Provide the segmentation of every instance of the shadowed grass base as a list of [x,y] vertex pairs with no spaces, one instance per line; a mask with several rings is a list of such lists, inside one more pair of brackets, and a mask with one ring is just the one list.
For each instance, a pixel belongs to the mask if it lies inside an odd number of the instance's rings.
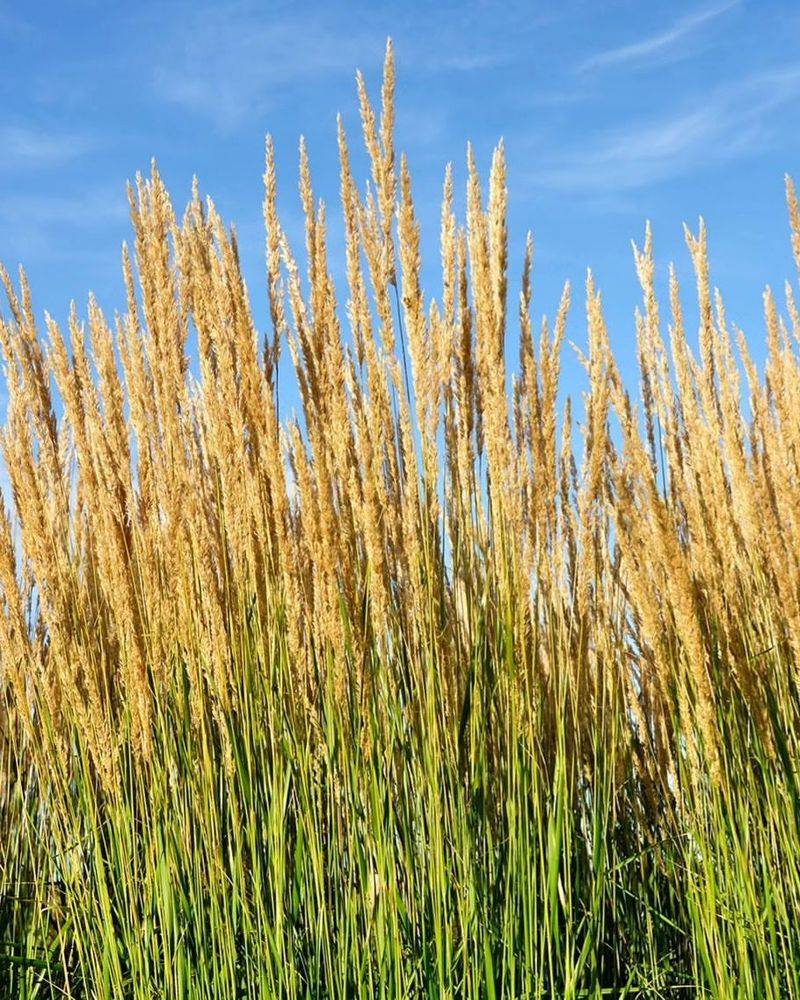
[[[560,997],[790,997],[800,990],[800,795],[792,762],[794,739],[773,704],[774,755],[766,756],[752,732],[744,705],[731,702],[722,718],[725,782],[723,791],[696,774],[686,777],[674,808],[665,794],[662,810],[647,808],[630,760],[619,754],[619,705],[598,706],[590,768],[581,769],[562,717],[577,709],[568,691],[555,692],[553,718],[540,717],[516,663],[503,653],[503,637],[476,636],[469,690],[460,718],[446,721],[434,663],[374,662],[371,699],[357,708],[362,728],[322,695],[317,728],[291,715],[293,696],[285,649],[273,634],[267,639],[244,625],[236,655],[239,709],[227,719],[227,739],[218,739],[213,721],[192,718],[188,686],[173,689],[159,711],[157,735],[147,764],[125,755],[114,791],[103,792],[77,742],[62,771],[38,784],[31,770],[19,774],[3,796],[2,994],[11,997]],[[555,755],[543,755],[541,736],[555,732]],[[407,698],[407,674],[416,674],[418,698]]]

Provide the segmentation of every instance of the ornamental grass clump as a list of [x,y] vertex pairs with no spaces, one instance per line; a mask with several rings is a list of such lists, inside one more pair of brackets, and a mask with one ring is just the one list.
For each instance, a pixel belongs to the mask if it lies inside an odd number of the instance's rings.
[[[641,393],[633,399],[612,354],[600,293],[590,275],[586,285],[585,396],[580,410],[564,399],[559,376],[572,294],[566,287],[552,322],[533,332],[531,239],[523,252],[519,301],[510,303],[505,152],[497,146],[486,186],[469,152],[465,220],[456,218],[453,173],[444,173],[438,298],[423,288],[423,251],[409,162],[394,149],[394,63],[389,46],[379,109],[358,76],[358,97],[371,178],[364,191],[353,176],[347,134],[338,122],[345,287],[335,287],[329,260],[327,207],[316,199],[306,147],[299,149],[305,246],[293,247],[279,220],[273,144],[267,140],[264,209],[270,332],[262,338],[254,322],[235,236],[197,187],[179,217],[156,169],[129,188],[133,243],[122,252],[128,306],[111,320],[91,298],[85,315],[39,324],[25,276],[2,275],[9,305],[0,324],[8,402],[1,444],[11,490],[0,514],[0,995],[19,998],[288,997],[788,997],[800,995],[800,700],[800,313],[787,284],[784,316],[772,291],[765,292],[766,364],[761,372],[711,284],[705,228],[685,233],[699,300],[699,351],[692,351],[675,272],[666,309],[658,302],[652,234],[633,253],[643,299],[635,317]],[[280,366],[295,372],[300,415],[280,416],[277,387]],[[793,185],[786,181],[793,248],[800,269],[800,219]]]

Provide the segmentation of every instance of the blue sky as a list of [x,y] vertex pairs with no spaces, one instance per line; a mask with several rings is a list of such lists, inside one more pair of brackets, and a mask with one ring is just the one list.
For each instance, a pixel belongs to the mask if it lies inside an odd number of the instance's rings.
[[496,140],[504,137],[509,158],[511,258],[518,268],[528,227],[537,244],[533,311],[554,313],[562,281],[572,279],[576,294],[568,336],[581,345],[584,337],[581,287],[590,264],[604,293],[614,343],[628,374],[633,372],[633,309],[639,299],[629,247],[651,219],[662,277],[670,260],[691,277],[680,224],[704,215],[709,225],[713,278],[727,298],[729,317],[761,343],[761,292],[768,281],[779,288],[792,271],[783,197],[783,174],[800,171],[800,4],[793,0],[682,0],[673,4],[627,0],[520,3],[279,3],[263,2],[16,3],[0,1],[0,259],[11,268],[23,261],[32,281],[36,307],[64,318],[71,298],[82,307],[91,288],[109,312],[123,305],[119,247],[129,235],[124,182],[155,157],[180,209],[196,174],[225,217],[237,224],[256,317],[265,323],[261,210],[264,133],[271,132],[276,141],[283,213],[290,236],[301,231],[296,185],[298,136],[308,138],[316,191],[331,207],[332,251],[341,248],[334,118],[341,110],[353,144],[359,142],[353,71],[359,66],[376,94],[386,36],[394,38],[398,75],[398,146],[409,153],[428,262],[427,291],[438,296],[438,209],[444,164],[451,159],[461,184],[468,138],[486,169]]

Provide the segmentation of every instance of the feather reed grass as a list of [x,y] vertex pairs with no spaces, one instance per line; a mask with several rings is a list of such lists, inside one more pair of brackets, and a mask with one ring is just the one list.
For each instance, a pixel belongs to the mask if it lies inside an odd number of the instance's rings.
[[[358,98],[372,180],[363,194],[353,176],[347,135],[338,123],[346,289],[335,288],[328,258],[328,211],[315,197],[306,146],[299,151],[305,245],[299,258],[280,222],[273,145],[267,140],[264,209],[270,333],[262,340],[253,319],[235,234],[197,189],[179,218],[156,168],[129,188],[133,243],[122,252],[128,306],[112,320],[90,299],[86,318],[38,325],[26,279],[2,273],[9,306],[0,328],[9,406],[1,443],[13,501],[0,510],[0,753],[0,992],[7,997],[787,997],[800,995],[800,785],[798,775],[800,632],[800,321],[792,287],[786,286],[786,320],[766,291],[767,362],[761,374],[711,286],[705,228],[686,233],[700,304],[699,354],[692,353],[674,272],[666,323],[656,293],[652,233],[633,252],[643,298],[636,319],[641,401],[630,398],[611,351],[600,292],[588,277],[584,448],[573,446],[573,405],[562,406],[559,368],[572,293],[566,288],[553,323],[534,335],[531,307],[533,244],[527,241],[518,308],[520,360],[512,376],[507,360],[509,262],[505,155],[498,146],[485,193],[470,151],[464,225],[455,218],[452,171],[445,173],[441,225],[442,295],[434,302],[423,289],[421,240],[409,163],[394,151],[394,64],[389,46],[379,111],[358,76]],[[295,370],[302,414],[281,419],[277,389],[280,359]],[[800,220],[793,183],[786,181],[793,248],[800,269]],[[189,377],[188,343],[196,335],[199,379]]]

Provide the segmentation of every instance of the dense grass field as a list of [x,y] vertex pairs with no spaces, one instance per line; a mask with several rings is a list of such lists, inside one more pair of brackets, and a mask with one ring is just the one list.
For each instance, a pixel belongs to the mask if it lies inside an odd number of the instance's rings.
[[[131,188],[132,250],[123,254],[128,308],[111,320],[90,300],[86,317],[38,328],[25,277],[4,277],[9,302],[0,326],[9,407],[1,445],[14,499],[0,519],[0,996],[12,998],[595,998],[800,997],[800,318],[791,285],[781,305],[765,293],[766,363],[760,371],[710,285],[705,232],[687,233],[700,310],[699,351],[682,318],[682,291],[673,276],[669,304],[657,302],[650,232],[634,259],[643,294],[636,316],[640,389],[629,395],[611,351],[599,291],[586,283],[585,400],[562,408],[559,372],[570,297],[567,289],[552,325],[532,330],[530,245],[518,302],[509,302],[504,150],[497,148],[485,191],[470,160],[466,220],[456,221],[450,173],[444,182],[437,300],[422,290],[421,246],[408,166],[393,145],[393,65],[389,49],[379,108],[358,88],[372,175],[366,193],[351,174],[347,137],[339,131],[347,287],[333,287],[325,217],[301,149],[305,248],[291,247],[278,218],[273,151],[268,142],[264,204],[271,331],[263,345],[253,322],[234,235],[198,193],[178,219],[157,171]],[[280,353],[296,374],[302,416],[295,422],[279,406],[276,375]],[[800,213],[789,183],[790,232],[800,268]],[[196,339],[200,379],[190,377],[188,344]]]

